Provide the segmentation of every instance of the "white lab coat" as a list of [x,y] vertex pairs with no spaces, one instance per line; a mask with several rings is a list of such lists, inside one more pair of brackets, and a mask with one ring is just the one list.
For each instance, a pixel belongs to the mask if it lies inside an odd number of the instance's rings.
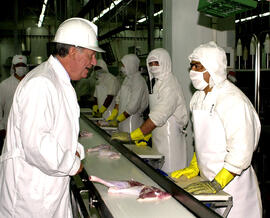
[[15,93],[13,103],[8,121],[6,140],[0,160],[0,217],[9,217],[46,218],[50,217],[59,218],[65,217],[66,218],[72,217],[69,189],[70,176],[75,175],[79,168],[81,160],[74,154],[78,151],[82,160],[84,157],[84,150],[82,146],[78,141],[79,127],[79,117],[80,111],[78,106],[75,92],[71,84],[68,74],[58,60],[51,56],[48,60],[37,67],[29,73],[26,76],[20,83]]
[[[192,97],[190,105],[193,115],[193,119],[195,139],[195,149],[201,176],[207,180],[212,181],[217,174],[223,167],[237,175],[223,190],[233,196],[233,206],[227,218],[257,218],[262,217],[262,210],[260,193],[256,176],[254,171],[251,165],[252,155],[257,146],[261,128],[259,119],[257,114],[251,103],[248,99],[238,88],[227,80],[213,87],[215,88],[205,96],[204,91],[197,91]],[[216,211],[222,214],[223,210]]]
[[9,112],[12,104],[14,94],[17,87],[20,81],[12,73],[12,75],[0,83],[0,130],[5,129],[6,129]]
[[119,130],[122,132],[131,132],[140,127],[144,121],[142,116],[144,111],[148,106],[148,88],[145,79],[143,78],[138,70],[139,68],[139,59],[134,55],[130,54],[124,56],[121,60],[125,67],[127,71],[127,75],[123,82],[116,98],[116,104],[119,104],[119,111],[118,115],[126,111],[130,116],[125,120],[119,123]]
[[[153,94],[149,94],[150,102],[150,112],[149,117],[156,126],[152,133],[152,137],[153,147],[156,147],[159,152],[165,156],[165,162],[162,168],[162,170],[168,173],[187,166],[187,155],[186,134],[184,130],[188,123],[188,114],[185,100],[184,98],[182,89],[176,77],[171,72],[171,60],[166,50],[161,48],[153,50],[148,56],[147,63],[148,65],[150,59],[158,61],[161,68],[161,73],[156,78],[157,80],[153,89]],[[150,80],[154,76],[149,72]]]

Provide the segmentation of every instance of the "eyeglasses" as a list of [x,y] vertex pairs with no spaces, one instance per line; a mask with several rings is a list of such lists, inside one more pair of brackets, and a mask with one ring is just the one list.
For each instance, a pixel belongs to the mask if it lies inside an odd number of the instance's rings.
[[191,70],[194,66],[196,70],[199,71],[204,69],[204,66],[200,63],[190,63],[190,68]]

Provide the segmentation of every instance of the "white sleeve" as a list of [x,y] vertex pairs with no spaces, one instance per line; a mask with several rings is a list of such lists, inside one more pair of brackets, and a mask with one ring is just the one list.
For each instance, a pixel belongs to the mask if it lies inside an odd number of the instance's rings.
[[107,88],[107,92],[108,90],[107,95],[109,95],[116,96],[117,94],[118,89],[117,91],[118,86],[116,78],[113,76],[112,76],[108,78],[109,80],[106,84]]
[[163,126],[167,121],[171,115],[175,112],[177,105],[178,100],[178,96],[174,89],[172,85],[167,84],[163,83],[158,91],[158,102],[155,103],[155,107],[151,108],[149,116],[150,118],[156,126]]
[[253,152],[257,146],[260,130],[260,124],[257,117],[256,113],[248,102],[238,96],[231,95],[226,98],[222,99],[221,104],[217,105],[217,111],[223,123],[225,131],[227,144],[227,150],[228,152],[225,159],[224,167],[228,170],[239,175],[243,170],[250,166],[252,158]]
[[4,116],[4,100],[3,102],[5,91],[3,89],[2,84],[0,84],[0,130],[5,129]]
[[95,87],[94,96],[95,97],[97,98],[97,89]]
[[57,99],[58,94],[54,86],[49,80],[41,78],[34,78],[26,84],[19,94],[19,98],[17,99],[21,115],[21,127],[20,125],[22,143],[25,154],[25,160],[31,165],[33,165],[38,168],[47,175],[56,176],[74,175],[78,170],[80,166],[80,159],[69,149],[64,148],[56,139],[53,128],[55,120],[55,109],[60,103]]
[[144,79],[139,77],[135,77],[133,78],[132,79],[132,84],[130,88],[131,93],[130,94],[130,98],[128,99],[127,108],[124,110],[130,115],[136,114],[141,107],[141,104],[143,97],[144,92],[148,90],[145,90],[144,81],[141,79]]

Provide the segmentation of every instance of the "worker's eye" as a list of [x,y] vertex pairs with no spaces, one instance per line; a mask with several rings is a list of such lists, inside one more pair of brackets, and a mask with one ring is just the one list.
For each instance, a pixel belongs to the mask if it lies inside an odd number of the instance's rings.
[[203,69],[203,65],[199,63],[190,63],[190,68],[191,70],[194,66],[196,70],[202,70]]

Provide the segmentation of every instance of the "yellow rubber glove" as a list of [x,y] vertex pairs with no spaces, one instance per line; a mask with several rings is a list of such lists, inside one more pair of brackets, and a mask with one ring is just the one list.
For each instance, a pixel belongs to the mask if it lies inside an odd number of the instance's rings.
[[92,110],[92,115],[94,116],[98,111],[98,105],[93,105]]
[[148,141],[149,141],[152,135],[151,133],[149,134],[147,134],[144,138],[143,140],[136,140],[135,143],[138,147],[143,147],[148,145]]
[[112,140],[116,140],[124,142],[129,142],[131,141],[130,134],[126,132],[118,132],[120,133],[116,133],[112,134],[111,139]]
[[114,108],[111,113],[111,115],[105,120],[107,121],[111,121],[115,119],[117,117],[118,113],[118,109]]
[[109,126],[114,127],[118,127],[118,124],[117,120],[112,120],[108,122]]
[[214,181],[205,181],[191,184],[185,188],[184,189],[190,193],[195,194],[207,194],[216,193],[223,189],[234,177],[229,171],[224,168],[216,175],[216,177],[212,180]]
[[137,129],[130,133],[130,136],[133,141],[143,140],[145,136],[143,134],[140,128],[137,128]]
[[107,109],[104,105],[102,105],[99,110],[99,112],[103,114]]
[[178,178],[183,175],[184,175],[189,179],[194,177],[198,175],[199,174],[199,170],[198,166],[195,151],[194,154],[189,166],[190,167],[187,167],[183,169],[178,170],[171,173],[171,177],[174,178]]
[[117,118],[117,121],[120,122],[124,121],[126,118],[124,114],[125,113],[121,113]]
[[222,168],[222,170],[218,173],[214,179],[215,180],[220,184],[222,189],[235,177],[227,170],[228,169]]

